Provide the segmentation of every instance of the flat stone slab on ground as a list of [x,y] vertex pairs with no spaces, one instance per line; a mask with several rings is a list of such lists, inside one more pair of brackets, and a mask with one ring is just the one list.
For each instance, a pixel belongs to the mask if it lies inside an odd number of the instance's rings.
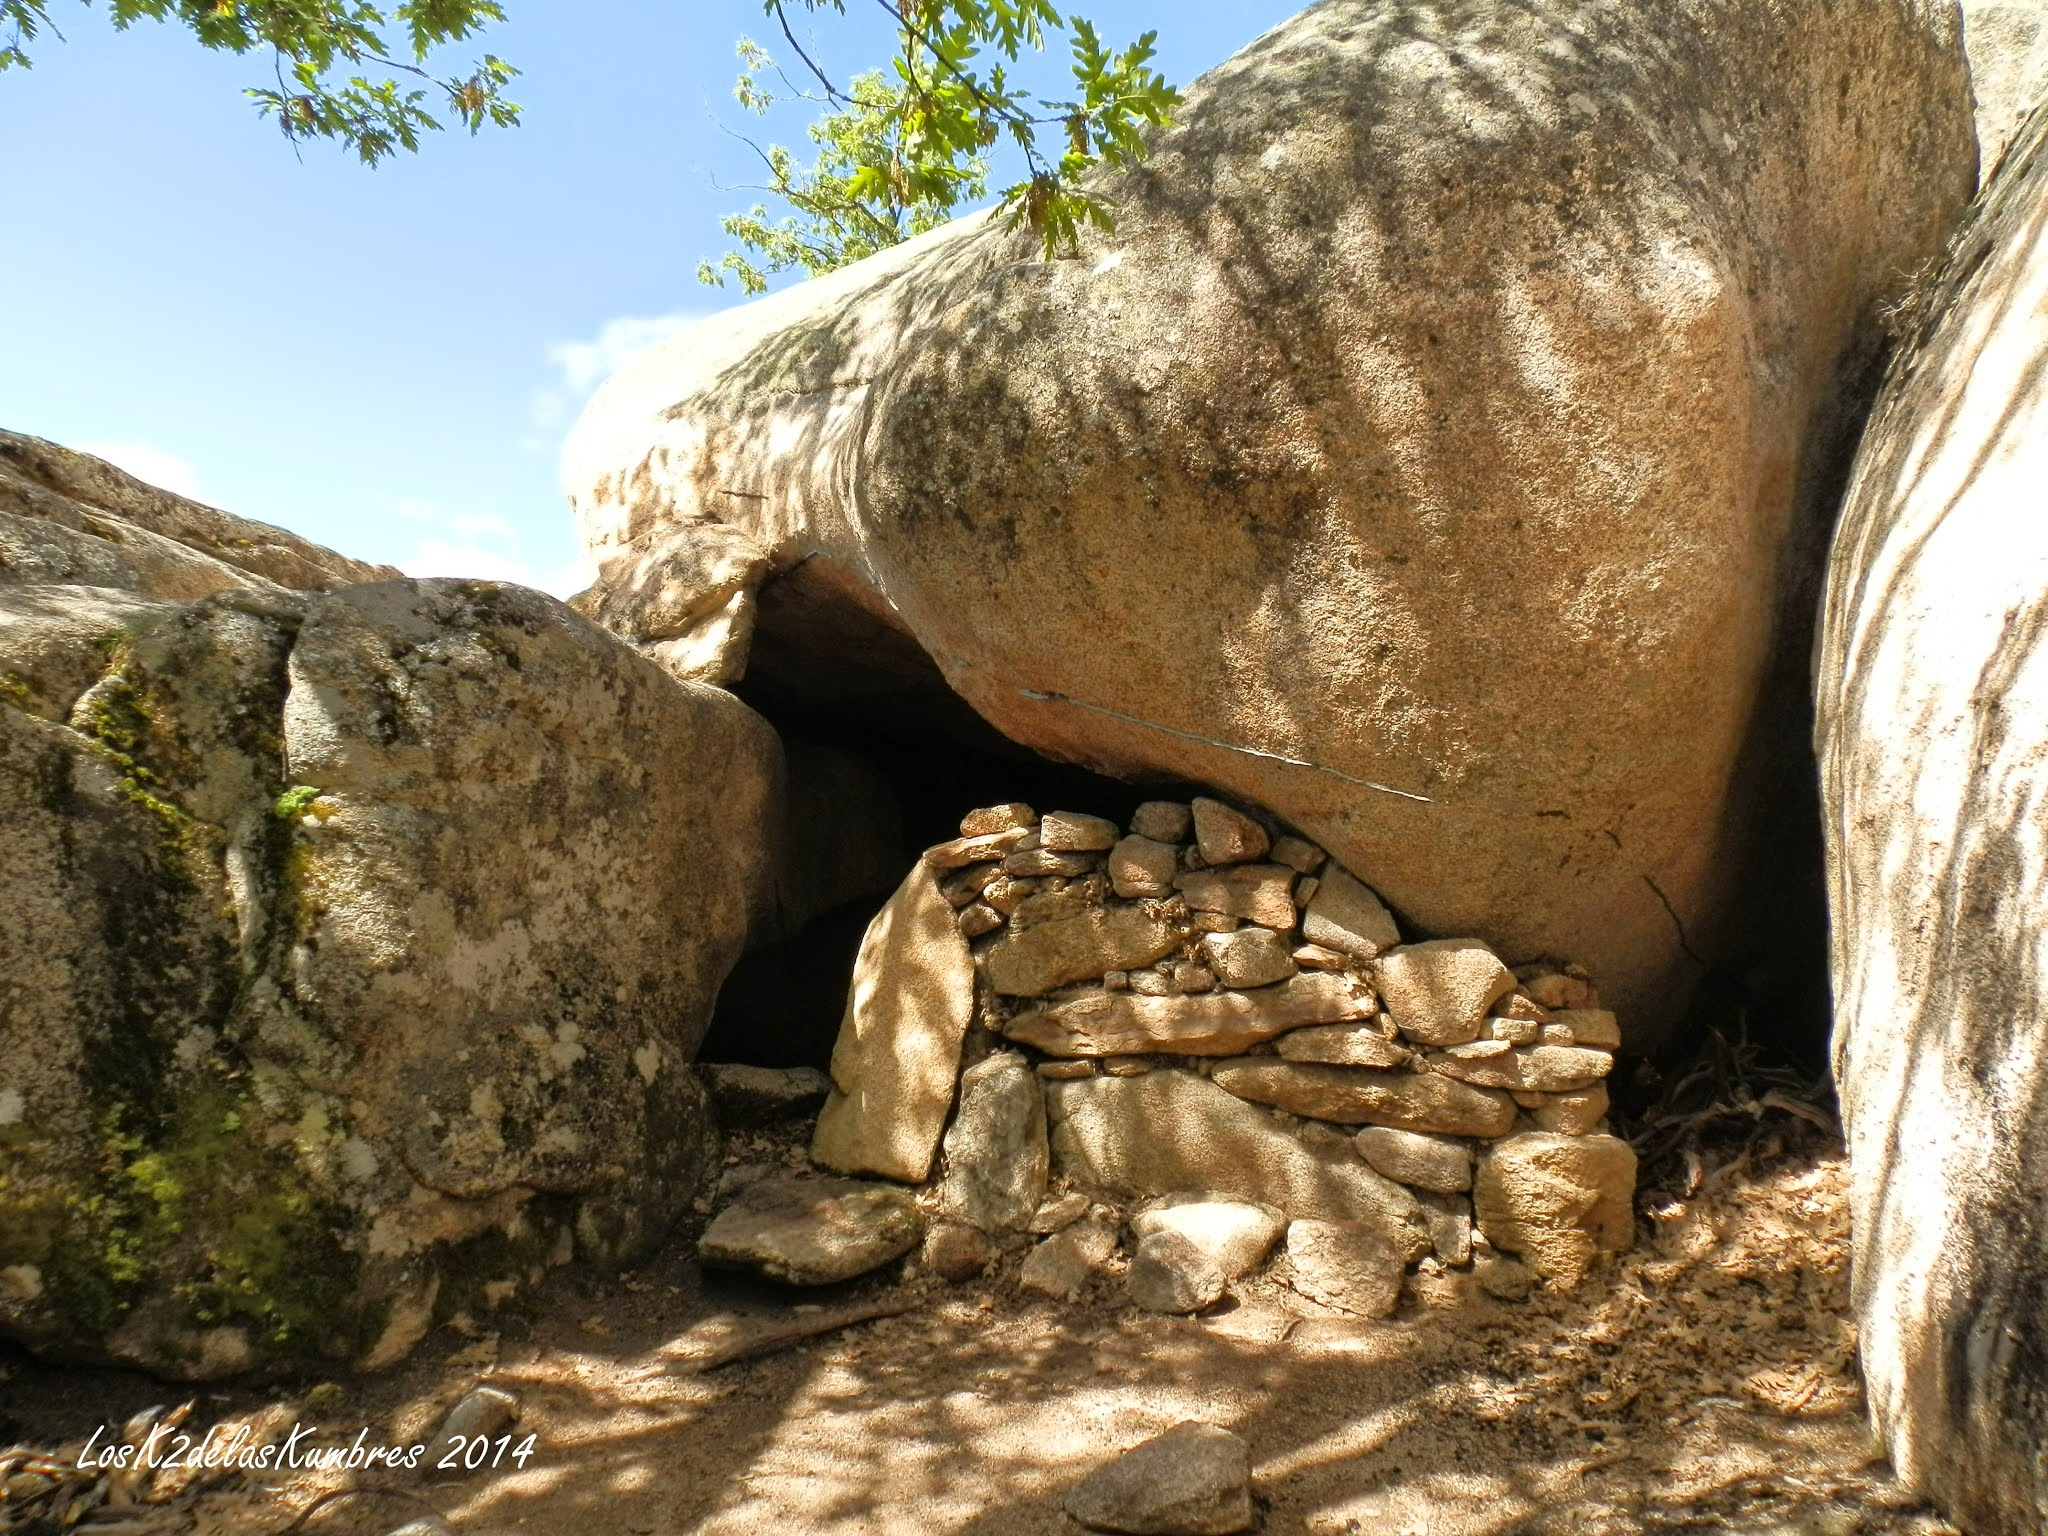
[[923,1222],[911,1192],[889,1185],[842,1179],[787,1179],[764,1180],[749,1186],[713,1220],[698,1242],[698,1257],[707,1267],[748,1271],[792,1285],[831,1285],[864,1274],[906,1254],[919,1241]]
[[781,1069],[736,1063],[709,1063],[699,1066],[721,1125],[729,1127],[763,1125],[804,1115],[822,1105],[833,1087],[829,1078],[815,1067]]
[[1069,1514],[1088,1529],[1137,1536],[1231,1536],[1251,1529],[1255,1520],[1250,1491],[1251,1462],[1248,1445],[1234,1433],[1208,1424],[1183,1423],[1093,1472],[1069,1493],[1064,1504]]

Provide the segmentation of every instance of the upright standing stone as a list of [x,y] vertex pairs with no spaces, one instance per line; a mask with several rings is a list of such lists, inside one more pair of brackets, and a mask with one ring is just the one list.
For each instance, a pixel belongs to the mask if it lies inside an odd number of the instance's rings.
[[1040,1082],[1025,1056],[1005,1050],[980,1061],[961,1076],[959,1113],[944,1138],[945,1172],[939,1191],[940,1211],[948,1217],[989,1233],[1024,1230],[1046,1193],[1049,1157],[1045,1114]]
[[774,1178],[751,1185],[711,1222],[698,1243],[699,1260],[709,1267],[746,1270],[792,1285],[830,1285],[858,1276],[899,1258],[917,1244],[923,1226],[915,1200],[908,1192],[892,1186],[837,1179]]
[[831,1067],[835,1089],[820,1116],[810,1149],[814,1162],[839,1172],[875,1174],[913,1184],[927,1177],[953,1100],[962,1043],[973,1009],[975,964],[933,870],[920,861],[870,926],[863,941]]

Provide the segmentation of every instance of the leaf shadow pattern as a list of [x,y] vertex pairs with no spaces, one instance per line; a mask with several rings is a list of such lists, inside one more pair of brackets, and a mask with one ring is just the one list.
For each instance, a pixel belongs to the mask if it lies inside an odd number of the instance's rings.
[[[1018,1252],[959,1288],[884,1276],[804,1293],[698,1272],[684,1237],[641,1268],[611,1280],[557,1271],[525,1310],[475,1319],[488,1336],[435,1334],[400,1371],[302,1390],[281,1405],[260,1385],[226,1389],[207,1411],[323,1425],[317,1444],[344,1444],[365,1424],[371,1444],[428,1441],[448,1408],[479,1382],[516,1395],[532,1458],[480,1470],[264,1475],[127,1515],[152,1530],[272,1536],[297,1517],[317,1536],[381,1536],[394,1522],[381,1489],[434,1505],[456,1530],[649,1536],[1073,1534],[1061,1508],[1065,1490],[1118,1453],[1188,1418],[1230,1426],[1250,1444],[1264,1531],[1336,1536],[1384,1530],[1463,1536],[1632,1536],[1640,1531],[1854,1529],[1875,1536],[1932,1536],[1921,1514],[1870,1459],[1851,1359],[1845,1159],[1823,1113],[1756,1089],[1769,1080],[1740,1067],[1715,1075],[1726,1112],[1703,1116],[1696,1095],[1668,1101],[1686,1128],[1645,1161],[1637,1247],[1571,1293],[1496,1304],[1466,1271],[1415,1275],[1395,1317],[1371,1323],[1330,1312],[1287,1289],[1284,1258],[1202,1319],[1137,1313],[1124,1299],[1117,1260],[1071,1304],[1035,1298],[1018,1286]],[[162,1386],[131,1375],[20,1363],[8,1386],[15,1432],[67,1459],[94,1424],[162,1402]],[[805,1131],[734,1133],[728,1158],[798,1161]],[[753,1355],[746,1346],[867,1312],[881,1319]]]

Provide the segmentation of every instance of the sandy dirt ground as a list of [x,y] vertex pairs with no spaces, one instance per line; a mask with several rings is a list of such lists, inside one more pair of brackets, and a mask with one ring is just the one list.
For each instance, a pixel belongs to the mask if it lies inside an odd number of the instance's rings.
[[[1456,1270],[1416,1276],[1392,1320],[1360,1323],[1261,1279],[1204,1318],[1159,1318],[1124,1306],[1115,1266],[1073,1305],[1033,1296],[1016,1285],[1017,1255],[965,1286],[893,1276],[802,1295],[701,1275],[683,1243],[643,1268],[599,1282],[560,1272],[521,1310],[431,1337],[408,1366],[381,1377],[197,1395],[188,1426],[240,1419],[274,1435],[293,1422],[321,1426],[320,1443],[427,1441],[450,1405],[479,1382],[516,1394],[532,1450],[523,1467],[158,1478],[126,1488],[84,1475],[51,1476],[98,1425],[185,1395],[131,1374],[55,1370],[10,1357],[0,1388],[0,1432],[49,1458],[15,1462],[0,1529],[275,1536],[289,1532],[384,1533],[436,1512],[456,1531],[608,1536],[855,1536],[1078,1532],[1060,1508],[1064,1490],[1115,1454],[1189,1418],[1231,1427],[1251,1444],[1262,1532],[1392,1536],[1735,1530],[1804,1536],[1948,1531],[1893,1483],[1865,1424],[1848,1319],[1845,1172],[1839,1141],[1806,1118],[1751,1099],[1701,1132],[1649,1139],[1636,1250],[1570,1295],[1497,1302]],[[801,1160],[795,1133],[732,1137],[728,1161]],[[856,1312],[900,1305],[901,1313],[786,1343]]]

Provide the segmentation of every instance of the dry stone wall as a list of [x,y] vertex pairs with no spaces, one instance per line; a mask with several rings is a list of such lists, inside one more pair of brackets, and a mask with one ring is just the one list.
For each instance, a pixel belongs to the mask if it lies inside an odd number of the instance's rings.
[[[1632,1239],[1635,1156],[1605,1122],[1618,1025],[1581,968],[1541,961],[1513,968],[1477,938],[1405,940],[1399,923],[1369,885],[1311,843],[1220,799],[1144,803],[1125,828],[1101,817],[1008,804],[973,811],[955,840],[927,850],[870,929],[854,977],[811,1158],[830,1173],[926,1186],[926,1261],[943,1271],[977,1272],[1002,1246],[1043,1239],[1022,1265],[1025,1285],[1070,1294],[1120,1242],[1116,1207],[1140,1206],[1130,1224],[1132,1298],[1161,1310],[1196,1311],[1261,1262],[1283,1233],[1294,1286],[1310,1295],[1345,1295],[1366,1316],[1391,1311],[1407,1265],[1513,1254],[1543,1280],[1567,1286]],[[706,1255],[734,1263],[736,1213]]]

